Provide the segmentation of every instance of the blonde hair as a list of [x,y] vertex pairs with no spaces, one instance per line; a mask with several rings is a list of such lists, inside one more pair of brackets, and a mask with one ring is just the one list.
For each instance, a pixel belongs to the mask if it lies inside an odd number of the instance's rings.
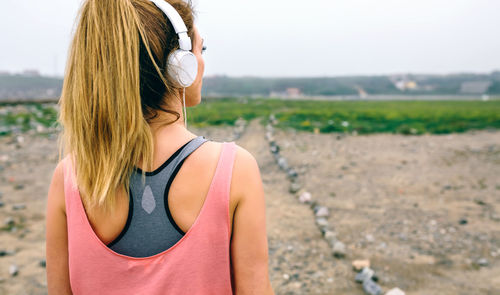
[[[69,155],[73,162],[79,189],[87,209],[102,207],[106,210],[113,209],[116,203],[116,189],[123,188],[129,194],[129,179],[135,165],[141,162],[144,167],[143,171],[153,169],[153,158],[154,148],[153,135],[147,121],[157,116],[157,110],[175,114],[179,118],[179,113],[163,108],[164,98],[173,96],[176,90],[166,74],[166,57],[175,47],[175,32],[162,13],[149,0],[86,0],[81,8],[79,19],[71,46],[61,98],[59,121],[63,128],[60,137],[60,158]],[[185,3],[180,0],[168,0],[179,11],[192,35],[192,12],[190,3]]]

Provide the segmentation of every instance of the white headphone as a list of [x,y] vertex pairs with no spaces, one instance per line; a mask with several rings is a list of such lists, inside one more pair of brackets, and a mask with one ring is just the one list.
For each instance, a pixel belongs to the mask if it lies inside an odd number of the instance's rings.
[[187,34],[188,30],[181,17],[174,7],[164,0],[149,0],[153,3],[164,13],[172,24],[176,33],[179,38],[179,48],[173,52],[168,56],[167,69],[168,74],[179,86],[183,88],[183,102],[184,124],[187,129],[187,119],[185,99],[185,87],[190,87],[196,78],[198,70],[198,62],[196,56],[190,51],[192,48],[191,39]]
[[180,86],[184,88],[190,86],[196,78],[198,70],[198,62],[196,56],[190,51],[192,48],[191,40],[187,33],[188,31],[181,17],[174,7],[165,0],[149,0],[152,2],[165,14],[172,24],[176,33],[179,38],[179,46],[180,48],[171,53],[168,57],[167,66],[167,71],[170,77]]

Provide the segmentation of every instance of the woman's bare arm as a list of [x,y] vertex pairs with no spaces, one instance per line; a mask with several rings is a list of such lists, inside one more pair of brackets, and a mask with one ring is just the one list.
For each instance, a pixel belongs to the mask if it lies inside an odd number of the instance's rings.
[[265,295],[274,294],[269,280],[268,263],[268,247],[266,231],[265,210],[265,202],[262,182],[258,165],[255,159],[249,152],[242,148],[238,147],[235,160],[231,185],[231,197],[236,198],[237,203],[233,218],[233,226],[231,244],[231,255],[234,280],[234,288],[235,294],[240,295],[252,294]]
[[46,216],[46,266],[47,278],[48,294],[53,295],[60,295],[72,294],[70,286],[69,276],[68,259],[67,226],[65,208],[64,191],[63,168],[62,163],[59,163],[54,172],[51,184],[49,189],[47,201]]

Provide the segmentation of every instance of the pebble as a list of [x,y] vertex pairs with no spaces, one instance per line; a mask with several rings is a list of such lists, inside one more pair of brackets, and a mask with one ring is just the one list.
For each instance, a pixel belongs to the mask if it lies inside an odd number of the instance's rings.
[[3,201],[0,201],[0,207],[3,207],[5,204]]
[[405,292],[400,289],[396,287],[397,288],[394,288],[385,293],[385,295],[405,295]]
[[16,254],[16,251],[14,250],[0,250],[0,257],[5,256],[10,256]]
[[293,179],[299,176],[298,175],[298,174],[295,169],[291,168],[290,167],[287,171],[287,174],[288,178]]
[[355,260],[352,262],[352,266],[354,270],[359,272],[360,271],[364,268],[369,268],[370,266],[370,260]]
[[458,223],[461,225],[464,225],[468,223],[468,220],[465,218],[461,218]]
[[274,141],[273,135],[272,132],[268,132],[270,131],[266,132],[266,138],[269,142]]
[[338,258],[342,258],[345,257],[346,253],[346,249],[345,244],[339,241],[336,241],[333,246],[333,253],[334,257]]
[[323,206],[318,206],[314,208],[314,210],[316,217],[328,217],[329,215],[329,209],[327,207]]
[[357,283],[361,283],[365,281],[366,280],[372,280],[370,279],[374,276],[374,272],[371,268],[367,267],[365,267],[355,276],[355,280]]
[[288,164],[285,158],[281,157],[279,157],[278,160],[278,165],[281,169],[286,171],[288,168]]
[[477,260],[477,264],[480,266],[483,266],[484,267],[489,265],[489,263],[487,259],[485,258],[481,258]]
[[366,294],[373,295],[378,295],[382,294],[382,290],[380,286],[376,283],[370,279],[363,281],[363,288]]
[[270,149],[271,153],[275,154],[279,153],[280,149],[278,145],[271,145]]
[[26,208],[26,204],[22,203],[18,203],[20,204],[14,204],[12,207],[13,210],[21,210]]
[[39,261],[39,266],[45,268],[46,266],[46,261],[47,260],[43,259]]
[[14,186],[15,191],[16,190],[20,190],[24,188],[24,184],[17,184],[15,185]]
[[302,188],[300,184],[296,182],[292,182],[290,185],[289,190],[290,193],[294,193],[298,192]]
[[326,221],[328,220],[322,217],[319,218],[316,218],[316,224],[320,227],[328,227],[329,225],[328,221]]
[[7,217],[4,221],[4,225],[9,226],[14,225],[15,223],[14,219],[12,218],[14,217]]
[[288,280],[290,279],[290,276],[287,274],[283,274],[283,279]]
[[365,238],[367,241],[368,242],[374,242],[375,240],[374,236],[371,234],[367,234],[365,237]]
[[19,270],[17,265],[15,264],[11,264],[9,267],[9,274],[12,276],[16,276],[18,274]]
[[337,237],[336,233],[330,230],[326,230],[323,234],[324,238],[330,241],[332,241],[332,243],[333,245],[337,238]]
[[307,203],[311,202],[312,198],[311,194],[308,192],[304,192],[300,194],[299,198],[299,202],[303,203]]

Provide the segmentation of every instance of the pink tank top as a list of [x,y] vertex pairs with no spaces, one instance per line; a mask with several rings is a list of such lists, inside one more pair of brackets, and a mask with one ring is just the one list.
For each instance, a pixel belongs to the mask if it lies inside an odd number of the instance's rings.
[[111,295],[142,294],[152,295],[159,294],[232,294],[230,262],[229,205],[229,193],[236,146],[234,142],[224,142],[213,179],[201,210],[193,225],[178,242],[166,250],[152,256],[139,258],[120,254],[107,247],[94,232],[86,215],[75,180],[75,174],[68,156],[63,160],[64,170],[64,182],[67,222],[70,284],[73,294]]

